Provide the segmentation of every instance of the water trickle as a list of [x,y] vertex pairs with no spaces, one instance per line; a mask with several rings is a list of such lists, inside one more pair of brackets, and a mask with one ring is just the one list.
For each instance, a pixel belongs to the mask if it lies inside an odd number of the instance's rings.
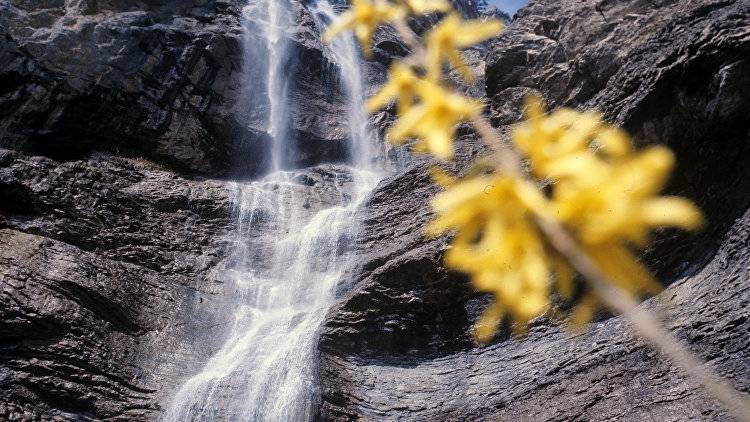
[[[354,214],[381,178],[372,159],[376,144],[362,108],[364,96],[359,55],[353,39],[345,37],[331,44],[327,54],[336,67],[348,100],[351,161],[350,165],[324,166],[299,171],[283,170],[283,160],[273,159],[277,170],[259,181],[236,183],[234,187],[237,224],[228,272],[231,283],[231,299],[225,310],[232,326],[222,334],[223,344],[199,372],[186,381],[171,401],[163,419],[167,421],[305,421],[314,418],[317,408],[316,352],[318,329],[335,298],[336,287],[344,271],[348,268],[347,243],[356,229],[353,223]],[[288,49],[284,38],[292,19],[279,17],[291,10],[284,0],[269,0],[250,3],[254,11],[266,8],[268,20],[280,25],[268,25],[262,34],[266,39],[269,51],[268,93],[270,132],[274,141],[274,153],[281,153],[291,145],[284,140],[284,132],[291,118],[285,105],[287,93],[283,76],[272,72],[282,72],[284,55]],[[310,6],[319,29],[323,29],[335,15],[333,8],[324,0]]]
[[[258,107],[265,124],[265,129],[273,140],[270,152],[270,171],[277,171],[285,168],[286,152],[291,144],[288,140],[289,116],[288,98],[289,76],[286,71],[290,60],[289,53],[290,44],[288,31],[294,26],[292,7],[290,0],[250,0],[242,10],[241,21],[245,34],[243,44],[244,77],[242,89],[243,96],[242,107]],[[266,102],[254,102],[259,91],[266,93]]]
[[[363,106],[365,95],[360,64],[361,59],[354,37],[347,35],[342,35],[333,39],[328,48],[332,61],[337,65],[338,74],[344,89],[348,96],[348,101],[353,106],[349,109],[348,122],[348,127],[350,135],[350,149],[353,165],[360,168],[370,168],[378,154],[377,144],[371,141],[373,137],[368,122],[368,116]],[[335,19],[337,14],[332,5],[326,1],[317,1],[310,9],[317,26],[321,31]]]

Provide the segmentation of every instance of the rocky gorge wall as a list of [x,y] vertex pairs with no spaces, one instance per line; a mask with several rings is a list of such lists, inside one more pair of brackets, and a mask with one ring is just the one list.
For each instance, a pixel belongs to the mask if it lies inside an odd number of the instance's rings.
[[[197,353],[202,335],[225,322],[213,310],[222,302],[228,233],[234,231],[230,196],[232,179],[254,177],[264,172],[269,139],[262,122],[238,109],[242,75],[240,1],[0,0],[0,420],[156,420],[166,398],[218,345],[207,344]],[[693,198],[706,210],[710,229],[695,237],[664,232],[646,258],[671,287],[647,306],[662,309],[673,332],[739,388],[750,389],[748,295],[750,224],[747,161],[750,131],[745,116],[750,107],[750,6],[747,1],[537,1],[520,11],[508,31],[485,49],[469,52],[486,83],[472,89],[489,97],[492,121],[503,129],[517,120],[523,95],[540,91],[551,104],[600,109],[608,120],[628,128],[641,143],[666,143],[676,151],[680,168],[670,190]],[[477,347],[467,333],[487,299],[472,292],[464,277],[446,271],[440,263],[445,239],[424,240],[421,231],[430,214],[427,202],[434,192],[421,157],[410,157],[378,187],[357,218],[363,229],[353,243],[359,263],[340,286],[340,299],[320,331],[321,420],[455,420],[730,420],[728,415],[690,380],[629,334],[626,324],[617,316],[597,323],[589,334],[572,336],[547,320],[540,319],[525,339],[502,336],[490,346]],[[291,102],[298,106],[292,128],[303,152],[295,160],[300,167],[343,160],[340,94],[330,88],[327,59],[303,4],[296,3],[297,25],[291,32],[296,57]],[[372,88],[382,81],[387,64],[406,51],[390,32],[379,30],[366,80]],[[329,176],[324,165],[301,171],[300,189],[325,202],[320,181]],[[481,151],[468,127],[461,130],[462,163]],[[393,118],[387,111],[372,118],[378,128]],[[186,323],[187,312],[201,325]],[[460,2],[469,15],[473,4]]]
[[[215,311],[226,298],[224,274],[230,235],[234,230],[233,178],[256,177],[266,169],[269,144],[263,121],[239,110],[244,67],[241,49],[241,2],[199,1],[130,2],[126,1],[31,2],[2,0],[0,4],[0,239],[2,259],[0,280],[0,420],[26,418],[153,420],[182,380],[196,371],[216,347],[205,340],[206,333],[227,322]],[[343,106],[339,92],[330,89],[330,68],[310,16],[301,3],[295,3],[298,26],[289,29],[298,63],[289,70],[295,73],[290,94],[298,106],[293,124],[300,166],[342,160],[340,144],[346,135],[338,117]],[[299,188],[310,200],[304,205],[313,210],[331,194],[319,188],[332,173],[323,167],[300,171]],[[265,92],[248,93],[262,103]]]
[[[506,32],[492,43],[486,55],[485,79],[491,119],[502,131],[519,119],[525,94],[541,93],[552,106],[601,109],[606,119],[627,128],[641,145],[659,142],[674,148],[679,164],[669,191],[692,198],[705,210],[711,226],[699,236],[662,232],[644,258],[670,286],[661,296],[643,305],[659,311],[676,336],[742,391],[750,389],[749,329],[750,221],[747,162],[750,130],[745,117],[750,105],[750,4],[742,1],[534,1],[519,12]],[[547,318],[536,320],[526,338],[513,338],[505,332],[493,344],[479,348],[467,334],[487,299],[474,294],[464,277],[448,272],[440,263],[447,244],[444,239],[425,240],[420,233],[429,217],[428,199],[437,191],[424,173],[428,165],[417,163],[382,183],[362,214],[365,227],[359,240],[362,266],[352,277],[354,286],[328,316],[321,338],[324,419],[567,421],[572,420],[731,420],[723,408],[642,342],[633,338],[621,317],[607,318],[594,325],[589,333],[573,336]],[[463,131],[459,162],[482,151],[471,132]]]

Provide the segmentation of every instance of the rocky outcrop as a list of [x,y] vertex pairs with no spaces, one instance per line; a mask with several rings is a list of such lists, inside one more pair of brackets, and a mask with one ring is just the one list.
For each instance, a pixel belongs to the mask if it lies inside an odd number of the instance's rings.
[[210,270],[220,261],[224,233],[232,228],[229,192],[220,182],[187,180],[147,162],[105,157],[62,163],[39,157],[28,157],[6,150],[0,150],[0,189],[2,193],[0,231],[0,360],[3,369],[0,379],[0,419],[12,419],[21,414],[56,416],[73,419],[106,418],[133,420],[144,418],[156,409],[154,373],[144,373],[142,361],[168,345],[179,332],[180,308],[195,291],[196,278],[212,279]]
[[[749,288],[744,281],[750,276],[748,170],[744,164],[750,148],[750,131],[742,113],[750,107],[748,56],[750,49],[750,8],[743,1],[636,1],[623,3],[595,1],[536,1],[519,12],[505,34],[495,41],[487,55],[486,87],[491,103],[490,116],[497,126],[507,126],[519,120],[523,97],[531,92],[543,95],[551,105],[600,109],[607,119],[626,128],[642,143],[665,143],[675,150],[680,164],[669,190],[692,198],[704,208],[711,227],[699,236],[662,232],[646,260],[670,286],[659,298],[643,305],[662,313],[676,336],[744,392],[750,390],[750,357],[747,346]],[[362,265],[323,327],[321,345],[321,371],[324,418],[330,420],[373,419],[400,420],[731,420],[726,411],[690,380],[629,333],[628,325],[618,316],[599,321],[588,334],[573,336],[545,318],[538,320],[525,338],[514,338],[504,333],[491,346],[478,347],[466,335],[485,299],[474,294],[463,277],[449,272],[439,263],[446,242],[422,239],[420,231],[430,214],[427,199],[434,191],[419,164],[381,184],[362,216],[363,230],[360,238]],[[474,150],[470,135],[461,152],[470,156]]]
[[[230,117],[241,65],[238,7],[228,2],[164,2],[155,4],[126,2],[22,2],[6,0],[0,4],[0,27],[3,33],[0,49],[3,59],[1,96],[3,145],[59,159],[80,158],[93,150],[128,151],[135,155],[147,155],[181,168],[202,172],[220,172],[230,154],[231,134],[242,129]],[[255,133],[256,143],[262,142],[262,133]]]
[[[270,145],[265,110],[268,106],[263,65],[267,53],[259,50],[246,54],[241,38],[259,39],[259,34],[243,30],[242,21],[249,21],[248,28],[260,17],[250,14],[243,17],[243,0],[203,1],[128,2],[124,1],[34,2],[3,0],[0,4],[0,96],[2,146],[61,160],[79,159],[94,151],[147,157],[181,171],[222,176],[255,177],[267,170]],[[295,0],[291,13],[298,24],[290,29],[289,62],[284,66],[290,80],[289,102],[295,117],[289,135],[297,146],[297,154],[287,158],[291,165],[300,167],[346,159],[345,147],[346,129],[340,117],[347,102],[331,82],[331,65],[308,10]]]

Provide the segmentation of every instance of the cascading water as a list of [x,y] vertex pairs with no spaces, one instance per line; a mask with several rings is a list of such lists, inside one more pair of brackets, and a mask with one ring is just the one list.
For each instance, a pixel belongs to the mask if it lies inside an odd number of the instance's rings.
[[[360,66],[360,56],[354,38],[350,36],[340,36],[333,39],[330,45],[330,52],[334,63],[339,67],[341,82],[347,93],[349,102],[353,107],[349,108],[348,125],[351,141],[350,147],[353,166],[361,168],[369,168],[377,155],[376,149],[377,144],[371,141],[372,137],[368,123],[368,116],[363,106],[363,100],[365,95]],[[338,16],[331,4],[323,0],[319,0],[310,8],[318,28],[325,28]]]
[[260,69],[250,68],[249,64],[259,61],[265,64],[264,88],[267,94],[267,105],[264,109],[267,124],[266,129],[273,140],[270,157],[270,170],[275,171],[282,169],[285,163],[285,152],[290,144],[287,140],[288,116],[287,98],[288,94],[288,76],[285,71],[289,58],[289,41],[287,32],[294,24],[289,0],[251,0],[242,10],[242,23],[245,30],[244,48],[245,76],[243,92],[245,98],[252,98],[257,88]]
[[[328,56],[337,68],[342,87],[348,97],[351,165],[319,167],[302,171],[277,170],[260,181],[236,184],[237,231],[228,272],[232,283],[232,299],[226,312],[231,315],[231,327],[223,334],[224,344],[195,376],[189,379],[173,398],[165,414],[165,421],[232,420],[305,421],[315,417],[317,396],[316,363],[317,330],[334,300],[335,287],[347,267],[346,242],[354,230],[353,215],[381,177],[371,163],[375,142],[368,127],[367,117],[363,110],[363,90],[358,52],[352,38],[344,37],[330,45]],[[285,82],[279,74],[287,50],[284,27],[264,31],[269,51],[268,76],[269,131],[274,139],[274,153],[282,153],[290,144],[284,141],[284,133],[288,123]],[[247,7],[259,10],[267,6],[269,22],[291,22],[280,14],[290,12],[285,0],[254,1]],[[335,16],[333,8],[324,0],[309,6],[321,31]],[[273,159],[281,167],[283,160]]]

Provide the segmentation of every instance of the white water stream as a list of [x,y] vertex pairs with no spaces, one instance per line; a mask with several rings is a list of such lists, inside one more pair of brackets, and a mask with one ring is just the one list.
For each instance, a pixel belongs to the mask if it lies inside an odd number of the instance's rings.
[[[267,123],[267,131],[273,140],[271,151],[271,170],[276,171],[283,169],[285,150],[290,144],[287,138],[289,111],[287,104],[288,97],[289,77],[285,72],[289,57],[289,38],[288,31],[295,26],[290,0],[249,0],[247,5],[242,9],[242,23],[246,33],[243,46],[245,66],[244,86],[242,90],[246,96],[256,95],[259,82],[265,83],[268,105],[265,111]],[[265,75],[259,75],[249,69],[254,62],[262,62],[266,64]],[[256,37],[262,41],[258,46],[254,41]]]
[[[224,344],[195,375],[188,379],[173,398],[164,415],[164,421],[310,421],[317,413],[317,352],[318,330],[328,309],[334,304],[336,286],[347,267],[346,243],[354,233],[353,215],[379,180],[380,174],[371,163],[376,145],[363,110],[364,97],[358,49],[350,37],[340,38],[331,45],[327,55],[339,70],[341,87],[347,94],[351,165],[300,171],[284,170],[282,154],[292,143],[287,142],[286,134],[290,119],[287,103],[287,76],[282,74],[288,52],[287,29],[293,22],[289,0],[249,0],[245,16],[261,17],[268,54],[267,84],[269,111],[269,132],[274,139],[273,158],[274,172],[259,181],[235,184],[237,228],[229,273],[234,297],[224,311],[231,318],[231,327],[223,334]],[[336,14],[326,0],[309,6],[319,28],[323,28]],[[299,180],[314,180],[308,184]]]

